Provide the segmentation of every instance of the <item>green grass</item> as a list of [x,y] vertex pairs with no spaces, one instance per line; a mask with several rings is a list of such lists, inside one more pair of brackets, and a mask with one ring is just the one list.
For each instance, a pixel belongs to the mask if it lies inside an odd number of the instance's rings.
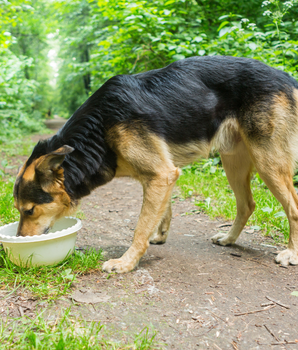
[[[191,165],[184,168],[182,176],[178,180],[177,184],[180,188],[183,196],[188,197],[192,195],[200,195],[195,204],[202,209],[212,218],[221,217],[230,220],[234,220],[236,213],[236,200],[233,192],[229,184],[225,173],[223,169],[219,164],[220,158],[210,158]],[[256,203],[256,208],[249,220],[247,225],[251,226],[256,230],[262,230],[265,235],[269,235],[274,239],[278,241],[282,240],[287,243],[289,235],[289,226],[287,218],[281,205],[272,194],[261,179],[258,174],[254,174],[251,181],[251,186],[254,199]]]
[[[8,138],[4,141],[6,142],[0,141],[1,155],[5,155],[6,157],[27,156],[29,157],[30,153],[31,155],[32,150],[36,143],[31,140],[31,136],[35,135],[33,134],[25,134],[20,137],[20,132],[18,132],[18,136]],[[54,131],[46,128],[42,128],[38,133],[39,134],[52,134],[53,132]]]
[[122,349],[141,350],[147,350],[160,348],[155,341],[155,332],[150,332],[146,326],[140,333],[134,336],[125,344],[121,342],[113,342],[107,339],[105,328],[100,322],[88,322],[80,319],[76,316],[75,318],[71,316],[70,309],[67,309],[61,318],[57,317],[54,321],[46,321],[41,313],[33,320],[27,317],[7,321],[0,323],[0,350],[8,350],[12,349],[17,350],[46,350],[50,349],[63,350],[76,350],[80,349],[89,350],[118,350]]
[[0,289],[6,289],[12,292],[16,291],[18,289],[25,290],[30,293],[35,297],[42,299],[53,300],[68,293],[72,283],[75,281],[78,276],[84,274],[92,272],[101,268],[102,252],[93,250],[91,249],[84,252],[76,251],[68,258],[64,261],[54,266],[27,267],[20,267],[12,263],[8,258],[3,249],[0,252]]
[[13,196],[13,192],[14,178],[9,176],[5,178],[5,181],[0,175],[0,226],[12,222],[17,221],[19,217],[19,212],[14,208],[13,203],[14,203]]

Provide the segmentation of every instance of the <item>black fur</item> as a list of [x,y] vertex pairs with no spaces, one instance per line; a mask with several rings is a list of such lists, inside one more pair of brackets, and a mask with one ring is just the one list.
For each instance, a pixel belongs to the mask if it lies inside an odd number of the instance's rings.
[[283,92],[293,106],[293,87],[298,88],[298,83],[286,73],[270,67],[256,60],[221,56],[213,57],[194,57],[176,62],[164,68],[130,76],[124,75],[111,78],[88,99],[73,115],[61,130],[53,137],[36,145],[27,165],[40,156],[53,151],[64,145],[72,146],[76,150],[67,155],[62,165],[65,172],[65,185],[67,191],[73,199],[78,199],[89,194],[91,190],[111,180],[115,174],[117,163],[116,154],[108,145],[105,139],[106,132],[114,125],[121,124],[131,129],[142,125],[168,142],[181,144],[196,140],[211,140],[223,120],[227,118],[237,118],[252,139],[261,137],[256,119],[255,108],[270,110],[272,100],[276,94]]
[[14,194],[15,198],[22,198],[22,200],[26,202],[30,202],[38,204],[50,203],[53,201],[53,197],[48,193],[44,191],[39,183],[40,182],[32,181],[23,181],[20,187],[20,183],[16,183],[14,189]]

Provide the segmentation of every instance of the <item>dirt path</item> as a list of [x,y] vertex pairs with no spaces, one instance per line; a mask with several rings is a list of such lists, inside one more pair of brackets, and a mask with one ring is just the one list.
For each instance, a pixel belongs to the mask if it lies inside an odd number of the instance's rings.
[[[170,234],[167,243],[162,246],[150,246],[147,255],[143,258],[135,271],[122,275],[108,275],[104,273],[96,273],[81,277],[74,286],[74,290],[99,292],[106,301],[92,305],[75,303],[71,298],[61,298],[50,310],[57,310],[62,307],[72,306],[72,315],[81,315],[87,320],[99,320],[107,326],[108,332],[117,339],[120,331],[134,333],[151,324],[158,331],[157,340],[164,344],[165,349],[233,349],[237,350],[270,349],[298,349],[298,344],[272,345],[298,339],[298,298],[290,295],[293,290],[298,290],[298,267],[282,268],[273,261],[277,248],[265,246],[271,241],[256,234],[242,233],[237,245],[230,247],[220,247],[211,243],[210,237],[219,231],[227,230],[230,226],[221,226],[229,223],[221,221],[210,221],[205,214],[198,212],[191,199],[182,201],[178,195],[173,201],[173,216]],[[104,249],[107,258],[116,258],[121,256],[130,245],[142,203],[142,195],[141,186],[132,179],[117,179],[93,192],[90,196],[83,200],[81,208],[85,216],[82,228],[78,236],[77,246],[81,248],[93,247]],[[280,302],[287,307],[269,301],[267,297]]]
[[[108,302],[95,305],[95,309],[80,305],[74,307],[72,312],[78,312],[90,319],[101,320],[114,328],[131,332],[142,328],[150,323],[158,330],[158,339],[166,344],[168,349],[285,349],[298,348],[298,344],[294,345],[270,345],[288,340],[293,341],[298,338],[297,324],[298,318],[297,312],[298,298],[290,295],[292,290],[298,289],[297,280],[298,272],[296,267],[282,268],[273,262],[275,249],[260,244],[268,244],[268,240],[256,234],[243,233],[237,245],[230,247],[220,247],[211,243],[210,238],[213,234],[230,227],[219,227],[223,222],[209,220],[207,216],[201,213],[194,213],[197,209],[190,200],[181,201],[178,196],[173,204],[173,216],[170,237],[164,246],[150,246],[147,254],[141,261],[137,270],[125,275],[114,275],[106,280],[106,274],[86,276],[76,285],[76,289],[87,288],[104,293],[111,297]],[[129,179],[116,179],[107,185],[98,189],[83,201],[81,208],[86,217],[77,242],[78,247],[101,247],[106,253],[107,258],[119,257],[129,247],[140,210],[142,201],[141,185]],[[287,305],[288,309],[276,304],[271,305],[268,297]],[[252,314],[236,315],[257,310],[262,310]]]

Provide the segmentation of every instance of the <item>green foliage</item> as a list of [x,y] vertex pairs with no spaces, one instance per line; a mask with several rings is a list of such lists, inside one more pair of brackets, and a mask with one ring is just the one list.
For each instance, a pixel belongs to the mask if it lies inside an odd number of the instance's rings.
[[[61,0],[48,1],[26,0],[0,0],[3,8],[0,13],[0,102],[0,125],[5,126],[5,133],[10,133],[10,129],[35,130],[39,127],[36,123],[49,109],[66,117],[70,116],[92,92],[111,76],[118,74],[129,74],[162,67],[176,60],[195,55],[221,55],[242,56],[255,58],[286,71],[297,77],[298,20],[297,0],[283,1],[277,0],[263,1],[257,0],[236,2],[232,0],[136,0],[77,0],[73,1]],[[48,55],[50,50],[56,53],[55,62],[50,62],[58,67],[58,77],[50,67]]]
[[[200,195],[197,199],[196,205],[202,209],[212,217],[222,217],[229,220],[234,220],[236,216],[236,199],[230,186],[223,168],[219,164],[219,158],[203,160],[183,168],[183,173],[177,183],[185,197],[192,195]],[[256,203],[256,207],[254,212],[247,223],[248,226],[252,226],[257,230],[261,229],[268,235],[277,240],[281,240],[281,233],[287,242],[289,235],[289,224],[285,213],[281,205],[272,194],[261,179],[257,173],[252,177],[251,186],[254,199]]]
[[297,55],[298,41],[297,0],[286,1],[272,0],[262,2],[258,0],[236,2],[232,0],[221,1],[217,0],[154,0],[150,1],[138,0],[98,0],[77,0],[72,2],[54,1],[57,20],[59,24],[59,32],[56,37],[60,50],[59,55],[61,62],[58,81],[58,89],[60,98],[59,109],[70,115],[82,102],[106,80],[115,74],[130,74],[162,67],[176,60],[195,55],[220,55],[243,56],[258,59],[270,65],[286,71],[297,77]]
[[36,81],[26,79],[24,73],[24,68],[32,64],[32,60],[28,59],[24,57],[20,58],[7,49],[0,47],[0,129],[0,143],[11,135],[17,136],[23,133],[38,131],[42,126],[38,119],[39,115],[32,112],[33,105],[37,86]]
[[44,108],[43,104],[47,99],[48,92],[49,90],[47,64],[46,40],[45,15],[42,11],[45,7],[45,1],[26,0],[22,1],[13,0],[9,1],[5,0],[0,0],[0,144],[5,140],[38,130],[42,127],[41,118],[44,113]]

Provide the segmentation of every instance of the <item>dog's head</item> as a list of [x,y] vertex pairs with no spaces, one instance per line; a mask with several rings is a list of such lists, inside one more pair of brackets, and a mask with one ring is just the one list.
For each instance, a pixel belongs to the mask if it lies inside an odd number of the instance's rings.
[[14,204],[20,213],[20,220],[17,233],[17,236],[28,236],[39,235],[47,232],[56,220],[63,216],[68,215],[75,209],[71,200],[65,189],[64,182],[64,171],[61,165],[66,155],[72,152],[74,148],[67,146],[63,146],[55,151],[38,157],[34,159],[29,158],[19,171],[14,187]]

